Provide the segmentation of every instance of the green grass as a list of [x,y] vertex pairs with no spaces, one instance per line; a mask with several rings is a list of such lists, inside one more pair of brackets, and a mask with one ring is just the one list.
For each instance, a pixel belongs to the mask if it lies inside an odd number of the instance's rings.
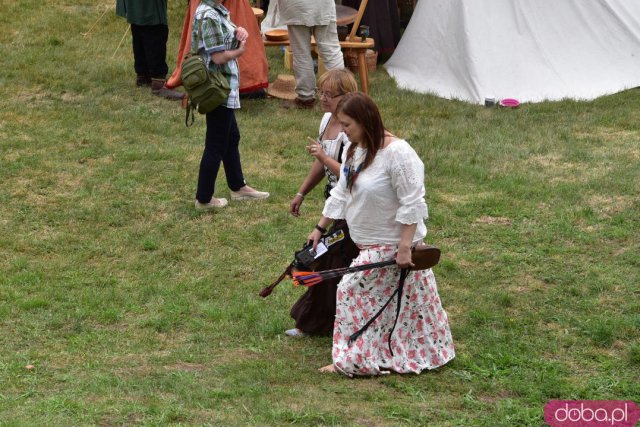
[[[234,203],[215,213],[196,213],[192,206],[205,128],[204,116],[186,129],[181,108],[135,87],[129,37],[116,49],[128,25],[109,10],[87,36],[83,36],[113,1],[1,1],[0,44],[4,67],[0,79],[0,352],[0,425],[326,425],[543,426],[543,408],[549,399],[615,399],[640,401],[640,256],[640,118],[638,89],[586,102],[565,101],[520,106],[517,110],[490,109],[399,90],[381,67],[371,75],[370,94],[379,103],[387,128],[410,141],[424,161],[430,214],[428,242],[443,249],[442,261],[435,271],[459,356],[445,368],[419,375],[352,380],[316,372],[330,361],[330,338],[291,340],[282,335],[293,324],[287,312],[302,291],[283,282],[267,300],[256,294],[280,274],[315,223],[322,206],[321,189],[308,196],[299,219],[287,215],[288,204],[309,167],[304,137],[316,134],[321,112],[284,111],[275,100],[245,101],[237,115],[242,135],[241,152],[248,182],[273,194],[265,203]],[[173,65],[186,2],[171,0],[169,62]],[[280,51],[268,51],[271,79],[283,71]],[[229,196],[222,173],[215,194]]]

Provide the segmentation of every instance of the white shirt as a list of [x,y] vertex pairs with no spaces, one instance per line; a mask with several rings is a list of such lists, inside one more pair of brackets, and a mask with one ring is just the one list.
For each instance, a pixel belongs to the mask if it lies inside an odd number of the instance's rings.
[[[280,25],[299,25],[311,27],[321,25],[329,25],[329,23],[336,20],[336,13],[335,0],[271,0],[277,2],[274,6],[274,12],[277,8],[279,15]],[[269,8],[271,10],[271,2]]]
[[[396,139],[385,148],[379,150],[371,165],[362,171],[356,179],[350,192],[346,186],[347,180],[345,170],[341,171],[338,185],[331,191],[331,195],[324,205],[323,216],[334,219],[346,219],[352,239],[358,245],[398,244],[401,238],[402,224],[418,224],[413,239],[414,243],[423,240],[427,232],[424,219],[428,217],[428,210],[424,197],[425,193],[424,180],[424,167],[423,163],[411,146],[405,140]],[[365,150],[357,146],[354,155],[354,167],[364,159]],[[346,163],[348,142],[343,151],[343,168]]]
[[[335,139],[323,139],[326,128],[332,115],[330,112],[326,112],[321,121],[319,129],[319,137],[320,143],[325,153],[331,158],[339,162],[341,161],[341,154],[344,150],[343,145],[345,146],[349,142],[346,133],[341,130]],[[325,164],[324,168],[328,183],[333,187],[337,186],[338,178]]]

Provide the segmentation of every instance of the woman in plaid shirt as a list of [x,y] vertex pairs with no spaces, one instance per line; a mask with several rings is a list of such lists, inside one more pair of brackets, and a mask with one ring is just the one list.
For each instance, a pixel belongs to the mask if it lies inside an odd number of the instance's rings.
[[239,70],[237,60],[244,52],[248,33],[244,28],[235,26],[229,19],[229,12],[223,5],[224,0],[203,0],[196,10],[193,26],[192,41],[197,44],[199,54],[205,59],[211,71],[220,71],[229,81],[231,90],[227,101],[206,115],[207,126],[204,151],[201,159],[195,205],[196,209],[207,209],[222,208],[228,204],[226,198],[214,198],[215,181],[221,161],[224,167],[227,183],[231,191],[231,200],[267,199],[269,193],[256,190],[246,184],[242,171],[239,149],[240,135],[235,116],[234,110],[240,108],[239,91]]

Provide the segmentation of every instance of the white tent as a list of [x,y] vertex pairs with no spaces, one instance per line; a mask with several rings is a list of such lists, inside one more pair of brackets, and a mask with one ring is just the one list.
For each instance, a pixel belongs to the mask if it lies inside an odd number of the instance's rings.
[[566,98],[579,99],[591,99],[640,85],[640,0],[419,0],[410,22],[395,52],[385,66],[401,88],[474,103],[483,103],[486,97],[492,96],[498,99],[515,98],[522,102],[536,102]]

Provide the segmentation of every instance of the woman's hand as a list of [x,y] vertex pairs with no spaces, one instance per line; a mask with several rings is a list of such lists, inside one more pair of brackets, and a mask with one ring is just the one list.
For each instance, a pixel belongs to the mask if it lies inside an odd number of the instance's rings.
[[236,55],[235,57],[237,58],[241,56],[244,54],[246,46],[246,40],[242,40],[244,41],[240,41],[238,48],[235,51]]
[[247,30],[242,27],[237,27],[235,32],[235,36],[238,41],[242,42],[247,40],[249,35]]
[[326,154],[324,151],[321,144],[316,140],[312,138],[308,137],[307,138],[309,142],[306,148],[309,154],[313,156],[317,159],[321,161],[322,161],[325,156],[326,158]]
[[313,249],[316,250],[318,242],[323,234],[317,229],[315,229],[308,235],[307,240],[307,242],[313,242]]
[[401,268],[409,268],[415,265],[412,261],[411,254],[411,248],[406,246],[400,246],[396,255],[396,264]]
[[304,200],[304,195],[303,197],[301,193],[299,193],[291,200],[290,205],[290,214],[296,217],[298,217],[300,214],[299,210]]

